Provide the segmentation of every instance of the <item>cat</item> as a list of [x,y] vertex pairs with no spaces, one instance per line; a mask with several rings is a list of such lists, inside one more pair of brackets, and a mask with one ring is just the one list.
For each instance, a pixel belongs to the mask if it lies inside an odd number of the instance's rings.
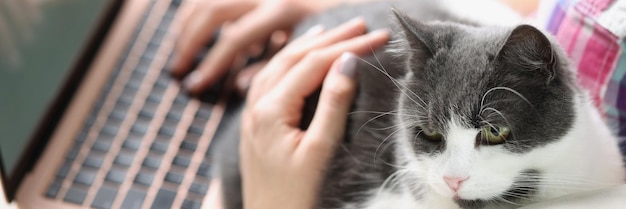
[[[393,39],[384,51],[378,51],[359,64],[359,91],[348,122],[345,140],[329,166],[319,197],[317,208],[328,209],[384,209],[425,209],[438,208],[451,209],[514,208],[568,194],[620,185],[624,183],[625,171],[615,138],[604,123],[584,90],[576,84],[575,75],[564,53],[552,38],[529,24],[509,27],[487,26],[456,17],[437,5],[421,1],[417,7],[393,5],[411,15],[391,10],[389,4],[380,2],[339,8],[305,22],[296,33],[317,22],[346,20],[357,11],[367,11],[366,19],[371,29],[393,25]],[[242,208],[240,175],[238,170],[237,141],[236,133],[233,138],[222,140],[217,157],[220,162],[219,175],[223,181],[226,209]],[[313,104],[305,110],[305,115],[312,115]],[[234,124],[232,132],[237,132],[238,126]],[[304,120],[303,129],[311,121]],[[315,104],[315,96],[308,103]],[[389,22],[381,17],[391,17]]]

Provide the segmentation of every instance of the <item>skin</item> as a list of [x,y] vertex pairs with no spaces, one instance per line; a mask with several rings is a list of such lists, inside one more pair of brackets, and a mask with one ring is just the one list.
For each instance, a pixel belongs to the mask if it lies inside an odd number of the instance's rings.
[[[237,70],[241,63],[237,61],[248,56],[258,55],[267,41],[269,40],[271,51],[276,51],[284,45],[293,26],[306,17],[343,2],[355,2],[368,0],[318,0],[314,1],[296,0],[215,0],[198,2],[192,14],[188,18],[180,35],[176,47],[176,54],[170,67],[172,74],[177,77],[184,77],[183,85],[191,94],[197,94],[209,87],[227,73],[229,69]],[[216,30],[221,27],[220,37],[201,63],[196,69],[189,69],[194,57],[211,38]],[[238,79],[237,86],[243,90],[247,89],[249,82],[254,74],[260,70],[266,62],[261,62],[256,66],[251,66],[251,71],[246,71]]]
[[[342,63],[348,59],[358,59],[352,54],[363,55],[370,52],[370,46],[376,48],[385,44],[389,36],[387,31],[377,31],[364,35],[365,25],[362,19],[356,19],[327,32],[313,31],[293,42],[275,56],[253,81],[242,119],[241,141],[240,148],[244,204],[246,209],[285,208],[312,208],[328,161],[332,156],[333,151],[342,138],[349,109],[356,90],[356,81],[351,77],[341,73]],[[322,90],[316,113],[308,130],[300,130],[299,125],[305,98],[314,92],[322,84]]]
[[[302,208],[313,208],[326,165],[343,133],[348,110],[355,91],[355,81],[339,72],[341,67],[341,55],[345,52],[362,54],[370,52],[370,47],[380,47],[389,39],[386,32],[362,36],[365,30],[364,23],[357,21],[321,34],[313,33],[301,38],[282,49],[292,28],[303,18],[343,2],[356,2],[369,0],[214,0],[200,2],[186,22],[176,46],[176,55],[170,67],[174,76],[184,78],[183,85],[191,94],[197,94],[214,83],[230,69],[239,70],[241,57],[259,55],[265,42],[269,41],[270,55],[277,53],[271,60],[263,60],[242,70],[237,77],[236,87],[243,95],[250,88],[243,117],[240,148],[245,209]],[[323,89],[316,115],[309,130],[300,130],[298,126],[304,99],[323,83]],[[219,27],[222,27],[220,37],[197,69],[188,69],[194,57]],[[222,208],[219,180],[213,179],[205,208]],[[500,0],[526,15],[534,10],[537,0]]]

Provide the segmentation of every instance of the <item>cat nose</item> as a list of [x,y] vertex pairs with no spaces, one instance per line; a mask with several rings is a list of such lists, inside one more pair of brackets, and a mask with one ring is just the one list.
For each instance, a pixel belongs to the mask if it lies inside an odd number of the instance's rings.
[[469,178],[470,177],[463,177],[447,176],[443,176],[444,181],[445,181],[450,188],[455,192],[457,192],[462,182]]

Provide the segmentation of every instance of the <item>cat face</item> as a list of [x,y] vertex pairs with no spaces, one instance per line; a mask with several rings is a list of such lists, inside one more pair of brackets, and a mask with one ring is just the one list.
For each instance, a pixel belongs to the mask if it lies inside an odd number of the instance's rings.
[[400,24],[400,30],[395,53],[405,62],[406,76],[399,84],[401,91],[398,109],[397,123],[401,129],[398,139],[400,159],[406,163],[407,178],[419,182],[425,182],[424,188],[415,192],[419,195],[426,195],[433,192],[444,198],[449,198],[463,208],[481,208],[492,203],[496,204],[513,205],[531,200],[544,189],[541,179],[553,172],[550,167],[536,161],[567,148],[562,142],[573,126],[576,114],[574,98],[575,92],[572,76],[553,49],[552,42],[533,26],[523,25],[507,31],[491,28],[476,28],[445,23],[423,24],[397,14]]

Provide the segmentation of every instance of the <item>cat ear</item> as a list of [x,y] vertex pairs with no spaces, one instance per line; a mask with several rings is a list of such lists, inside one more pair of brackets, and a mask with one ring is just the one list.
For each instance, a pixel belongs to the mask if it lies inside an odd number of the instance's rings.
[[533,71],[537,70],[548,75],[548,81],[552,80],[555,77],[556,59],[550,40],[540,31],[534,27],[529,25],[520,25],[513,30],[498,53],[496,57],[497,62],[511,68],[520,68],[527,71]]
[[430,58],[434,55],[435,49],[433,39],[433,34],[429,32],[428,26],[418,21],[413,20],[412,18],[405,14],[400,12],[395,9],[391,9],[397,21],[398,25],[394,28],[397,30],[397,34],[401,36],[397,38],[397,41],[400,42],[398,47],[401,50],[408,50],[417,52],[414,54],[418,60],[424,60]]

